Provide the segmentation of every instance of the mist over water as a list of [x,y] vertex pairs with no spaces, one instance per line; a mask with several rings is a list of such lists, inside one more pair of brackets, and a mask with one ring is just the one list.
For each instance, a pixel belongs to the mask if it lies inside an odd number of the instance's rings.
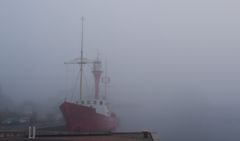
[[[239,108],[240,91],[239,58],[240,50],[240,26],[239,12],[240,2],[233,0],[208,0],[194,1],[190,0],[152,1],[143,0],[123,1],[116,1],[104,0],[100,1],[54,0],[50,1],[12,0],[1,0],[0,6],[0,74],[1,95],[1,100],[12,104],[1,102],[3,106],[17,105],[25,101],[32,101],[39,104],[44,103],[49,103],[53,109],[64,99],[66,84],[65,80],[66,68],[63,63],[80,56],[81,26],[81,15],[86,17],[84,32],[84,56],[91,58],[96,58],[99,49],[101,59],[108,62],[108,71],[111,81],[109,88],[109,99],[120,121],[118,131],[141,131],[145,129],[158,132],[162,140],[207,140],[212,141],[239,140],[240,120]],[[43,105],[40,109],[46,109]]]

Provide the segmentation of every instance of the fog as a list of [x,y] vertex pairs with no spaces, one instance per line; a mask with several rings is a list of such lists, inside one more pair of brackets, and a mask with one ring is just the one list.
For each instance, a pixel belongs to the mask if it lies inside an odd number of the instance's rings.
[[80,56],[81,34],[81,17],[85,16],[84,35],[84,56],[95,58],[99,52],[101,60],[108,62],[108,71],[111,81],[109,88],[109,96],[114,109],[120,121],[119,131],[137,131],[148,130],[157,132],[162,140],[200,140],[216,140],[220,141],[240,139],[240,116],[239,112],[240,86],[240,68],[239,64],[240,58],[240,27],[239,10],[240,2],[236,0],[164,0],[160,1],[154,0],[124,0],[118,1],[104,0],[98,1],[90,0],[62,0],[40,1],[24,0],[20,1],[14,0],[0,0],[0,81],[2,92],[16,102],[29,100],[37,102],[45,101],[50,99],[58,103],[62,101],[66,85],[65,81],[66,67],[63,63]]

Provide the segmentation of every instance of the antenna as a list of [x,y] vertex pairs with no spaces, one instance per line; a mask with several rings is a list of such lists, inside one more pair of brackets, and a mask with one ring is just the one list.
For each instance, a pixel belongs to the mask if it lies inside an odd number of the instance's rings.
[[102,80],[102,82],[104,83],[105,95],[104,93],[104,98],[105,100],[108,94],[108,84],[110,83],[110,79],[108,75],[108,74],[107,70],[108,72],[107,60],[105,60],[105,74],[103,75],[105,75]]
[[107,65],[107,59],[105,62],[105,79],[107,80],[104,81],[105,87],[104,85],[105,89],[105,93],[104,98],[108,97],[107,96],[108,90],[107,91],[107,86],[109,82],[109,79],[107,73],[107,68],[108,70]]
[[97,60],[99,60],[100,52],[99,54],[99,49],[97,49]]

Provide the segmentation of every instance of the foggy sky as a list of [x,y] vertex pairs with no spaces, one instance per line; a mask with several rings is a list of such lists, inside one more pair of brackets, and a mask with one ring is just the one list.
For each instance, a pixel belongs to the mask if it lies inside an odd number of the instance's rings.
[[[90,0],[62,0],[40,1],[24,0],[20,1],[14,0],[0,0],[0,83],[5,93],[19,100],[30,99],[45,99],[49,97],[56,97],[65,87],[64,81],[65,67],[64,62],[80,56],[81,23],[81,15],[86,17],[84,32],[84,55],[91,59],[97,56],[97,49],[100,53],[100,57],[108,62],[108,68],[111,79],[110,93],[115,103],[115,108],[122,120],[122,128],[129,130],[142,130],[146,128],[157,131],[164,140],[236,140],[240,138],[237,132],[240,128],[240,116],[238,112],[240,93],[240,68],[239,64],[240,58],[240,26],[239,12],[240,2],[236,0],[166,0],[160,1],[150,0],[124,0],[118,1],[104,0],[98,1]],[[131,122],[132,126],[124,127]]]

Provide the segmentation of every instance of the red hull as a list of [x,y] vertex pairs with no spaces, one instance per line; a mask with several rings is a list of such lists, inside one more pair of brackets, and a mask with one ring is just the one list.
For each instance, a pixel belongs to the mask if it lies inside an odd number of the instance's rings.
[[93,131],[111,131],[115,129],[117,125],[117,123],[116,118],[112,116],[108,117],[97,113],[95,109],[91,107],[88,107],[72,103],[68,102],[64,102],[60,107],[61,110],[63,114],[68,130],[73,131],[88,131],[86,132]]

